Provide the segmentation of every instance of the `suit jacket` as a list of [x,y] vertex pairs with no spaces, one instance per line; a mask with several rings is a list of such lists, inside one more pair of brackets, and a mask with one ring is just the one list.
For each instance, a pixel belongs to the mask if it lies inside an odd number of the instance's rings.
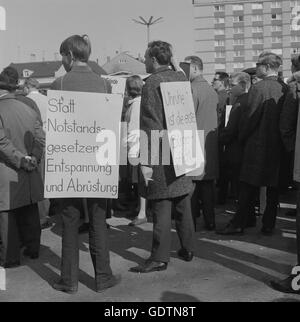
[[218,95],[205,79],[201,75],[193,80],[191,84],[196,116],[198,130],[204,130],[205,140],[204,153],[205,151],[205,165],[204,172],[202,176],[195,177],[192,179],[196,181],[201,180],[214,180],[218,178],[219,171],[218,160],[218,116],[217,112],[218,100]]
[[[151,131],[156,130],[160,131],[167,130],[167,126],[165,116],[160,85],[163,82],[187,81],[185,75],[180,72],[175,72],[166,67],[162,67],[155,72],[147,79],[142,92],[140,116],[140,130],[147,134],[148,141],[145,145],[142,135],[140,140],[141,148],[141,155],[143,147],[147,144],[149,161],[145,163],[153,169],[153,175],[148,187],[145,186],[143,178],[139,184],[139,190],[141,195],[146,198],[154,200],[175,198],[188,194],[192,191],[193,187],[191,178],[186,176],[176,177],[174,167],[172,164],[168,165],[163,165],[161,157],[159,159],[158,165],[151,165],[151,152],[156,150],[157,146],[151,146]],[[162,140],[160,140],[159,146],[160,156],[162,156],[162,151],[161,146]]]
[[45,138],[43,130],[37,114],[28,106],[17,100],[13,94],[8,94],[0,98],[0,192],[0,211],[8,211],[32,204],[37,202],[43,200],[43,185],[41,175],[37,170],[29,173],[20,168],[21,160],[25,155],[34,155],[40,162],[43,152]]
[[255,186],[278,186],[280,165],[280,161],[282,150],[282,144],[279,126],[280,116],[286,95],[287,88],[283,83],[279,82],[277,76],[271,76],[252,86],[249,92],[247,107],[242,119],[239,132],[239,140],[244,146],[244,152],[240,180]]

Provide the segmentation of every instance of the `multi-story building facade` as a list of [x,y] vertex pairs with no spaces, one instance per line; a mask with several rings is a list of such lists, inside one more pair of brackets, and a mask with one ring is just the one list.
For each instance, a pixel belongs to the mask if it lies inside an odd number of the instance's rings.
[[300,0],[263,1],[259,0],[193,0],[194,7],[195,49],[196,54],[203,59],[205,67],[204,73],[207,79],[211,80],[216,71],[225,71],[229,73],[242,70],[246,68],[254,67],[257,61],[259,54],[264,51],[271,51],[280,55],[283,59],[283,64],[282,68],[283,76],[287,77],[290,73],[290,60],[292,55],[300,52],[300,24],[298,30],[297,26],[300,22],[300,11],[297,13],[296,7],[300,7]]

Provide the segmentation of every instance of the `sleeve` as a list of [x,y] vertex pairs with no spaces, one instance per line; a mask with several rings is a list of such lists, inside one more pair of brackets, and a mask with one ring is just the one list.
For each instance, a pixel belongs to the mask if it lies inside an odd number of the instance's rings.
[[2,118],[0,116],[0,159],[1,159],[9,166],[13,168],[20,169],[21,165],[21,161],[24,156],[26,155],[19,151],[7,137],[5,133],[5,130],[3,124]]
[[38,162],[40,162],[42,158],[44,152],[45,142],[45,133],[41,124],[37,117],[35,124],[35,130],[33,146],[32,152],[32,156],[35,156]]
[[296,137],[296,133],[298,113],[298,102],[296,94],[296,89],[294,92],[291,87],[288,92],[285,100],[280,118],[280,130],[282,139],[286,149],[289,153],[295,150]]
[[239,141],[244,143],[254,130],[259,122],[263,111],[264,98],[263,94],[263,90],[261,90],[255,86],[253,86],[249,93],[247,105],[245,109],[245,113],[243,113],[239,126]]
[[[159,149],[157,149],[157,146],[152,149],[151,143],[151,131],[161,131],[165,129],[164,124],[164,113],[159,89],[159,84],[152,80],[148,79],[146,83],[143,88],[142,95],[140,114],[140,127],[141,133],[140,140],[141,164],[144,165],[150,166],[159,159]],[[149,161],[153,161],[153,163]]]

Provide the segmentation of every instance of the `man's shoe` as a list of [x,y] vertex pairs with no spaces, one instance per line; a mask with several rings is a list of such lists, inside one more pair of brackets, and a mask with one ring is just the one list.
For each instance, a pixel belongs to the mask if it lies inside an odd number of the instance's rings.
[[25,249],[23,253],[23,254],[25,257],[29,257],[31,259],[38,259],[39,257],[39,253],[37,252],[31,252],[27,249]]
[[183,249],[180,249],[177,253],[178,257],[184,260],[185,261],[189,262],[193,260],[194,255],[193,252],[189,251],[186,251],[188,250],[181,248]]
[[99,293],[103,292],[107,289],[115,286],[121,282],[121,275],[117,275],[115,276],[111,276],[111,278],[104,282],[99,283],[99,285],[96,285],[96,292]]
[[261,229],[261,233],[265,236],[272,236],[273,234],[273,229],[264,227]]
[[53,287],[55,290],[63,292],[70,294],[74,294],[77,293],[78,289],[78,286],[68,286],[63,283],[64,282],[60,280],[59,282],[54,284]]
[[78,232],[80,234],[85,234],[89,232],[89,223],[84,223],[79,227]]
[[295,276],[292,275],[287,278],[283,280],[277,281],[271,281],[270,283],[271,287],[277,291],[284,293],[287,293],[296,294],[300,295],[300,290],[298,291],[294,290],[292,287],[292,282],[295,277]]
[[219,230],[215,232],[219,235],[243,235],[243,230],[242,228],[238,228],[234,227],[230,222],[230,224],[226,226],[223,230]]
[[131,272],[140,273],[148,273],[158,271],[163,271],[167,269],[168,263],[162,262],[152,261],[145,264],[146,265],[134,267],[130,269]]
[[15,268],[19,267],[21,265],[20,261],[17,261],[13,262],[8,262],[1,265],[0,266],[1,266],[6,269]]

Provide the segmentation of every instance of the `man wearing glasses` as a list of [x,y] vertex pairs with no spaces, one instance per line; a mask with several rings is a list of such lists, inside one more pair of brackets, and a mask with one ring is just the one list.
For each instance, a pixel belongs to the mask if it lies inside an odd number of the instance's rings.
[[244,148],[244,152],[240,177],[240,186],[238,210],[233,219],[219,234],[226,235],[242,234],[247,224],[247,220],[254,205],[257,193],[260,187],[267,187],[267,205],[264,213],[262,222],[263,226],[261,232],[265,235],[271,235],[275,226],[279,196],[278,191],[280,160],[282,149],[281,137],[279,127],[279,122],[283,104],[286,94],[287,88],[283,83],[278,80],[278,74],[282,61],[278,55],[268,52],[260,54],[257,66],[257,76],[263,80],[251,87],[249,94],[247,108],[240,123],[239,140]]

